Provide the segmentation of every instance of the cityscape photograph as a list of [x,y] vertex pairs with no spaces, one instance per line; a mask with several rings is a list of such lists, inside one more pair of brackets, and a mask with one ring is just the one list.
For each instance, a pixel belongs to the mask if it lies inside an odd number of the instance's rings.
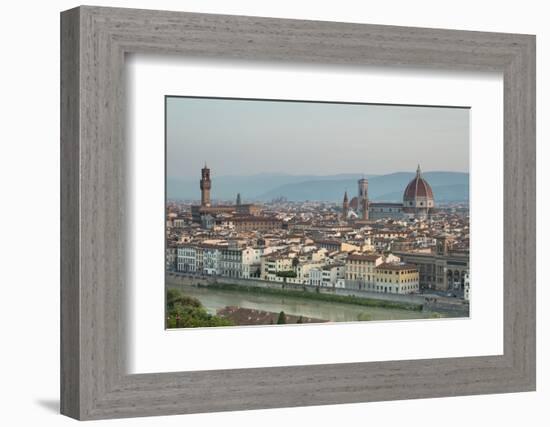
[[166,130],[165,287],[165,328],[286,325],[350,322],[460,318],[469,317],[470,298],[469,172],[470,108],[463,107],[421,106],[352,103],[169,96],[165,98]]

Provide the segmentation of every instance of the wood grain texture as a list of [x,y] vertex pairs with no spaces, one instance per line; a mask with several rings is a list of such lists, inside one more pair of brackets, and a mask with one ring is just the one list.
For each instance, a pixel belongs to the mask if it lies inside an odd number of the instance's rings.
[[80,94],[79,79],[79,10],[67,11],[61,22],[61,109],[60,113],[61,123],[60,135],[61,139],[60,162],[62,166],[61,179],[61,243],[61,275],[61,335],[60,339],[61,369],[60,385],[61,389],[61,412],[73,417],[78,417],[80,413],[80,373],[79,340],[80,308],[79,269],[80,265],[79,246],[79,186],[80,182],[79,171],[79,98]]
[[[62,168],[62,366],[61,391],[62,413],[78,419],[94,419],[297,406],[535,390],[535,37],[526,35],[444,30],[326,22],[93,7],[82,7],[62,13],[62,90],[61,99],[62,133],[61,146]],[[133,375],[126,374],[125,294],[128,274],[125,255],[129,239],[124,224],[126,209],[126,172],[124,55],[128,53],[172,54],[208,58],[232,58],[301,64],[312,63],[351,67],[381,65],[458,70],[502,71],[504,78],[504,355],[498,356],[397,361]]]

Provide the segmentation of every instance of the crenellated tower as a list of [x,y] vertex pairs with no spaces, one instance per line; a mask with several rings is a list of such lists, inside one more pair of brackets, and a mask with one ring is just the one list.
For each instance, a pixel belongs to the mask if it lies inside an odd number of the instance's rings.
[[201,173],[200,187],[201,191],[201,206],[206,207],[212,206],[211,205],[210,193],[211,187],[210,171],[205,162],[205,166],[202,168]]

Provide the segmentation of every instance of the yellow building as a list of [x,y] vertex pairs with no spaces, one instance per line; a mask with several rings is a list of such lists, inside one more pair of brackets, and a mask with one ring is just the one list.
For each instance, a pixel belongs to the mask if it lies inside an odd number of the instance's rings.
[[414,264],[396,263],[384,263],[379,265],[375,269],[375,284],[372,290],[376,292],[404,294],[419,292],[419,272],[417,268]]
[[359,288],[368,288],[368,286],[374,284],[375,278],[375,268],[384,262],[384,257],[379,254],[349,254],[345,262],[346,270],[345,278],[347,282],[351,284],[351,282],[357,282]]

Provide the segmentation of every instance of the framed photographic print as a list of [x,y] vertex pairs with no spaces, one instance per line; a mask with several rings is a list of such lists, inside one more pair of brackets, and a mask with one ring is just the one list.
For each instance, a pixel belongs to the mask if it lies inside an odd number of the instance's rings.
[[[469,108],[315,102],[278,100],[166,97],[167,281],[167,324],[168,328],[286,324],[451,317],[469,317]],[[448,171],[423,173],[419,163],[415,172],[401,172],[413,158],[430,163],[445,170],[444,161],[449,159]],[[438,149],[442,133],[445,139],[445,151]],[[212,176],[217,164],[220,178]],[[352,173],[363,168],[371,174]]]
[[84,6],[61,13],[62,219],[61,412],[77,420],[222,411],[535,390],[535,36],[458,31]]

